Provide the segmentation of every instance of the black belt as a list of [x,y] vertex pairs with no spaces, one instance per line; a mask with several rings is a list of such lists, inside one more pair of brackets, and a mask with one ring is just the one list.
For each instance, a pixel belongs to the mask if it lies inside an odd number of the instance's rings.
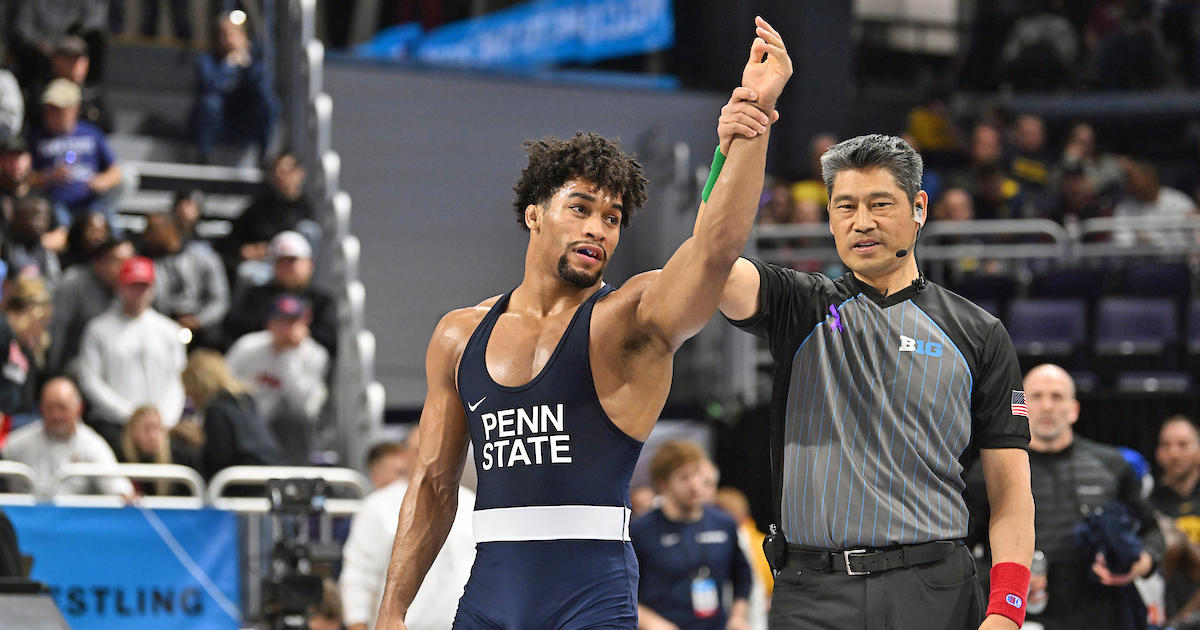
[[827,550],[788,544],[788,555],[787,566],[827,573],[844,572],[850,575],[865,575],[900,568],[905,568],[939,561],[950,555],[962,544],[954,541],[937,541],[929,543],[882,548],[866,548],[839,550]]

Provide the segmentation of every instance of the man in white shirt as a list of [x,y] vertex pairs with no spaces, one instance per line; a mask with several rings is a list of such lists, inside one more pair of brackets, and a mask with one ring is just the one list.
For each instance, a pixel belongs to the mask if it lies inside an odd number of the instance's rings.
[[[99,434],[80,422],[82,411],[82,400],[76,386],[69,380],[61,377],[52,379],[43,386],[40,402],[41,419],[13,431],[3,450],[3,458],[23,463],[35,469],[38,492],[49,492],[52,476],[66,463],[92,463],[115,464],[117,460],[111,448]],[[128,479],[121,477],[101,478],[73,478],[65,482],[59,492],[65,494],[110,494],[131,497],[134,493],[134,488]]]
[[[368,495],[352,521],[349,535],[343,549],[343,567],[338,583],[344,610],[344,620],[347,630],[373,630],[379,612],[390,554],[385,552],[391,549],[398,528],[399,512],[408,484],[408,478],[400,478]],[[447,539],[409,608],[405,620],[408,630],[449,630],[453,623],[459,600],[463,593],[475,556],[475,545],[471,528],[475,495],[469,490],[460,486],[457,513]],[[414,452],[419,435],[416,428],[409,434],[407,447]]]
[[83,336],[78,367],[80,387],[90,406],[89,421],[111,445],[118,443],[121,430],[130,415],[138,406],[149,404],[159,409],[165,428],[173,427],[181,417],[185,398],[181,378],[186,362],[185,346],[180,336],[181,327],[175,321],[149,308],[153,299],[154,265],[148,258],[136,256],[124,262],[118,277],[117,301],[114,306],[88,323]]
[[[310,437],[317,433],[318,421],[328,393],[325,381],[329,360],[328,351],[310,336],[311,308],[306,300],[291,294],[284,294],[275,299],[265,330],[244,335],[233,344],[226,356],[227,363],[234,376],[248,387],[261,417],[272,429],[289,459],[300,465],[309,464],[309,451],[314,445]],[[327,446],[332,436],[317,440],[316,447]]]
[[[1166,218],[1177,217],[1181,218],[1196,214],[1197,210],[1195,201],[1186,194],[1176,189],[1161,184],[1157,170],[1154,165],[1147,162],[1126,161],[1124,165],[1127,183],[1127,195],[1114,206],[1113,217],[1146,218]],[[1114,231],[1114,241],[1117,245],[1129,247],[1140,241],[1164,247],[1182,247],[1187,245],[1189,235],[1180,230],[1163,230],[1140,232],[1128,229]]]

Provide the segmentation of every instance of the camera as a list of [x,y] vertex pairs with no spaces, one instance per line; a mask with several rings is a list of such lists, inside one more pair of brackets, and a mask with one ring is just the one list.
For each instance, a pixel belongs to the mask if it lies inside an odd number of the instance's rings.
[[263,614],[268,627],[274,630],[307,630],[310,611],[321,603],[323,594],[322,577],[312,574],[313,562],[335,562],[340,555],[336,545],[324,545],[309,539],[309,524],[322,513],[325,500],[326,484],[324,479],[270,479],[266,485],[266,492],[271,504],[270,515],[279,538],[272,547],[270,575],[263,580]]

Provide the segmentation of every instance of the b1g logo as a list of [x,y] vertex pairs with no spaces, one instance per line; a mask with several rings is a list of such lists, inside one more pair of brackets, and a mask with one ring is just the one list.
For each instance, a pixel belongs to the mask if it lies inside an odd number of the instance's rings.
[[943,344],[932,342],[924,342],[902,335],[900,337],[901,343],[899,349],[900,352],[912,352],[919,355],[923,355],[931,357],[940,357],[943,353]]

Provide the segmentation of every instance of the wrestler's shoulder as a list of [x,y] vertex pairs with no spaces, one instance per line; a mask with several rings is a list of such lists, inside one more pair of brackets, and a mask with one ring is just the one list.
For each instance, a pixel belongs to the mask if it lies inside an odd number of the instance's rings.
[[437,326],[434,336],[454,345],[461,345],[465,343],[492,307],[501,296],[497,295],[475,305],[452,310],[442,317]]

